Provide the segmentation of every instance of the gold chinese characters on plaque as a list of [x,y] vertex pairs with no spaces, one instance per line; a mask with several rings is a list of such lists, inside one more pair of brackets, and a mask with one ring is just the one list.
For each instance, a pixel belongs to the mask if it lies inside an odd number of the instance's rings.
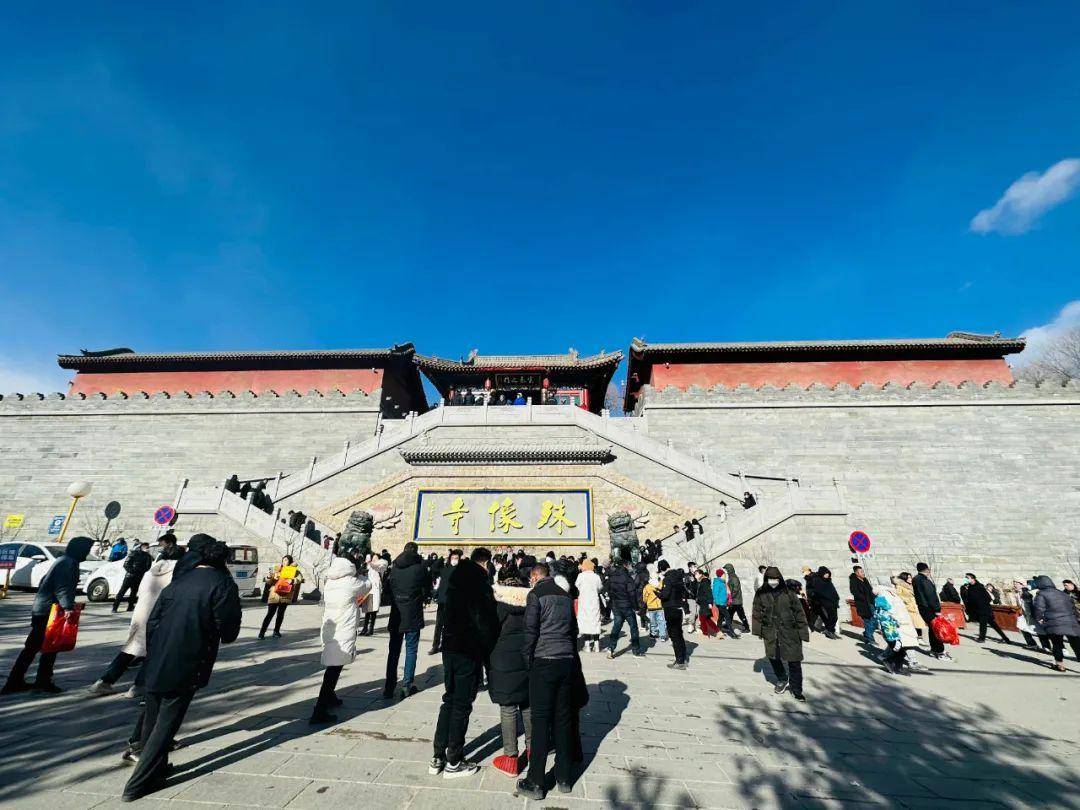
[[417,495],[413,539],[419,543],[446,545],[462,544],[519,545],[541,544],[558,545],[593,545],[592,500],[590,490],[447,490],[421,489]]

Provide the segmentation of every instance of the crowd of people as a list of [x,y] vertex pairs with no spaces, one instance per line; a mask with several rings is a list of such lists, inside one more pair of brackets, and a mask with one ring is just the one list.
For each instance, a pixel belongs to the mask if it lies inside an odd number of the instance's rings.
[[[517,796],[545,798],[547,756],[553,748],[555,789],[569,793],[582,753],[579,713],[589,700],[581,654],[642,655],[648,645],[671,643],[671,670],[686,670],[689,660],[685,635],[700,634],[703,640],[739,639],[747,631],[760,639],[773,674],[774,690],[804,702],[803,647],[813,631],[836,640],[840,597],[828,567],[804,568],[802,579],[785,579],[777,567],[760,565],[748,589],[730,562],[711,571],[692,562],[675,568],[663,557],[663,545],[649,540],[638,551],[639,563],[622,554],[605,563],[586,554],[537,557],[522,549],[493,553],[485,548],[421,557],[416,543],[407,543],[400,555],[366,553],[336,544],[322,590],[322,682],[309,721],[316,726],[337,721],[334,710],[343,703],[335,691],[343,669],[357,656],[357,637],[373,634],[380,609],[389,604],[384,699],[406,700],[417,692],[416,667],[426,608],[436,606],[432,654],[441,655],[443,695],[436,723],[429,774],[451,779],[478,773],[480,766],[464,756],[473,703],[482,689],[499,708],[502,751],[491,766],[517,780]],[[220,644],[233,642],[239,634],[241,611],[237,586],[227,571],[227,546],[204,534],[193,535],[185,549],[167,532],[154,561],[142,543],[127,556],[137,563],[127,572],[136,595],[127,638],[111,663],[90,688],[91,695],[110,694],[128,669],[138,670],[128,696],[140,699],[123,759],[134,765],[123,798],[133,800],[161,788],[168,772],[168,755],[194,694],[208,684]],[[959,592],[950,579],[939,589],[927,564],[872,582],[861,566],[853,566],[848,588],[867,643],[890,674],[924,668],[909,653],[927,643],[935,659],[951,661],[938,631],[944,603],[959,602],[978,629],[978,643],[993,629],[1002,643],[1011,643],[994,619],[992,605],[1009,597],[968,574]],[[40,654],[36,682],[24,678],[41,649],[51,608],[74,609],[79,569],[93,542],[78,536],[44,578],[32,604],[30,632],[2,691],[62,692],[52,679],[55,653]],[[1080,594],[1069,579],[1060,591],[1046,575],[1015,583],[1011,593],[1020,609],[1017,625],[1029,648],[1046,650],[1061,671],[1066,641],[1080,661]],[[268,607],[258,634],[280,636],[286,608],[295,602],[304,578],[288,555],[265,576],[263,595]],[[624,627],[630,646],[619,650]]]
[[[445,400],[447,405],[456,406],[481,406],[486,404],[493,406],[521,406],[529,404],[530,398],[522,391],[498,391],[466,388],[468,389],[450,389]],[[574,398],[567,394],[560,395],[556,390],[545,390],[534,404],[559,405],[571,405],[575,404]]]

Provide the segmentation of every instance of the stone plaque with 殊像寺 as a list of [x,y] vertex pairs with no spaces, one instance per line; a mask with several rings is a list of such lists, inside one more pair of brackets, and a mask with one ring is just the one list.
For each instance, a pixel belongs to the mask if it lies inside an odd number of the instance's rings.
[[589,489],[545,490],[497,489],[461,490],[422,489],[417,493],[413,537],[416,542],[434,544],[545,545],[593,545],[592,497]]

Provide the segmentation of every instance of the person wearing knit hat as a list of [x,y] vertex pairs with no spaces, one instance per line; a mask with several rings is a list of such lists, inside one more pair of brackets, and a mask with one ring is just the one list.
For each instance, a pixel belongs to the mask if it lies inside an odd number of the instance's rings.
[[765,655],[769,660],[777,680],[774,687],[775,693],[780,694],[789,689],[796,700],[804,701],[801,663],[803,659],[802,643],[809,642],[809,630],[805,614],[798,596],[790,589],[777,567],[769,565],[763,573],[764,583],[755,594],[752,609],[752,633],[763,640]]

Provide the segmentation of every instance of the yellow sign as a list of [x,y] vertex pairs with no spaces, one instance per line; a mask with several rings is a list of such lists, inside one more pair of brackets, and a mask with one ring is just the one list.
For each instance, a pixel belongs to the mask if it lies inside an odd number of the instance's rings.
[[21,513],[16,514],[8,514],[4,521],[4,528],[14,530],[19,529],[23,526],[25,515]]
[[291,565],[287,566],[282,566],[279,573],[279,579],[292,579],[296,577],[298,569],[296,565]]
[[450,525],[454,535],[459,537],[460,531],[460,524],[463,517],[470,511],[465,505],[463,497],[457,497],[452,502],[448,510],[443,512],[442,515],[449,518]]
[[557,504],[553,501],[549,500],[543,500],[541,515],[537,528],[553,527],[561,537],[565,528],[574,528],[577,524],[566,517],[566,507],[563,498]]
[[508,495],[501,503],[497,500],[493,502],[488,510],[491,520],[489,531],[493,533],[497,530],[501,531],[505,534],[509,533],[511,528],[522,529],[524,525],[517,520],[517,509],[512,499]]
[[412,537],[418,543],[436,544],[591,545],[593,541],[591,493],[586,489],[475,489],[422,489],[418,491]]

